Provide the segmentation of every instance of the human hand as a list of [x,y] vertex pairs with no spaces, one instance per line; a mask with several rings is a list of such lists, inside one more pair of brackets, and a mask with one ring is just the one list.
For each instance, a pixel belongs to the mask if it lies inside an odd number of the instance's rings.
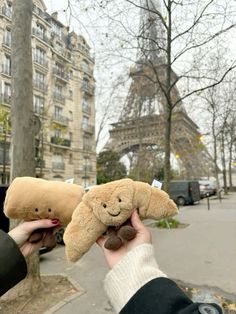
[[[10,231],[9,230],[9,235],[16,243],[19,247],[23,255],[26,257],[37,251],[40,247],[45,246],[51,248],[55,247],[56,243],[53,233],[53,228],[61,225],[58,219],[49,220],[51,219],[40,219],[33,221],[29,221],[21,223]],[[30,239],[34,232],[36,236],[34,242]]]
[[151,243],[151,234],[149,230],[144,226],[140,219],[138,215],[137,210],[135,210],[132,215],[131,218],[131,224],[137,232],[136,236],[134,239],[123,244],[118,250],[112,251],[105,248],[104,245],[107,239],[106,235],[101,237],[97,239],[97,243],[102,249],[106,260],[109,267],[111,268],[120,260],[130,251],[134,248],[142,244],[149,243]]

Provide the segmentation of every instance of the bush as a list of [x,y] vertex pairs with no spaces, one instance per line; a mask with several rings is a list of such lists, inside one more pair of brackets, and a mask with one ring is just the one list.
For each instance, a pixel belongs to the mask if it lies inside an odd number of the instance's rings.
[[165,219],[157,220],[155,223],[158,228],[178,228],[178,227],[180,223],[179,221],[172,218],[168,218],[170,219]]

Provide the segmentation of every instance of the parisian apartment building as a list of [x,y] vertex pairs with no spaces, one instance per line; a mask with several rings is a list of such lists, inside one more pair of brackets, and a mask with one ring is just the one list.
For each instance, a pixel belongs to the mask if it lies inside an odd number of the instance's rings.
[[[95,80],[93,76],[94,58],[84,37],[72,31],[60,22],[56,12],[50,15],[46,11],[44,1],[34,0],[32,27],[32,49],[33,71],[33,106],[36,119],[40,127],[35,140],[36,150],[35,154],[36,160],[36,176],[51,180],[58,180],[63,181],[73,179],[74,183],[79,184],[85,187],[96,184],[95,120],[95,102],[94,98],[95,86]],[[0,47],[1,75],[1,88],[0,97],[1,115],[4,119],[0,117],[0,184],[9,183],[10,171],[10,144],[11,134],[8,116],[5,112],[10,112],[12,91],[11,86],[11,36],[12,14],[12,2],[5,0],[0,0],[0,37],[1,43]]]

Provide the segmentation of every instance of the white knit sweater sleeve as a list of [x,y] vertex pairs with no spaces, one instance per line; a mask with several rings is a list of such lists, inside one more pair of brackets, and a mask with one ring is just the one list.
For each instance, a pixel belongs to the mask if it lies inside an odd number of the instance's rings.
[[144,285],[151,280],[155,278],[162,277],[168,277],[159,269],[155,259],[154,254],[153,246],[150,244],[143,244],[138,246],[129,252],[113,267],[107,275],[105,279],[105,283],[104,287],[110,301],[114,308],[117,313],[121,312],[120,311],[134,294]]

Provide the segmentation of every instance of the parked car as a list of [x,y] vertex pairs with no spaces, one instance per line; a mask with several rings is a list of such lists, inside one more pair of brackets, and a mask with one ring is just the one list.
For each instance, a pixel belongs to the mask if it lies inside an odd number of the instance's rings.
[[192,205],[196,202],[200,202],[200,192],[199,185],[198,181],[184,180],[177,180],[175,181],[171,181],[170,184],[170,191],[169,189],[170,198],[174,200],[176,204],[181,206],[186,205]]
[[202,198],[209,196],[216,195],[217,191],[217,187],[215,182],[214,181],[206,180],[199,180],[200,190],[201,199]]

